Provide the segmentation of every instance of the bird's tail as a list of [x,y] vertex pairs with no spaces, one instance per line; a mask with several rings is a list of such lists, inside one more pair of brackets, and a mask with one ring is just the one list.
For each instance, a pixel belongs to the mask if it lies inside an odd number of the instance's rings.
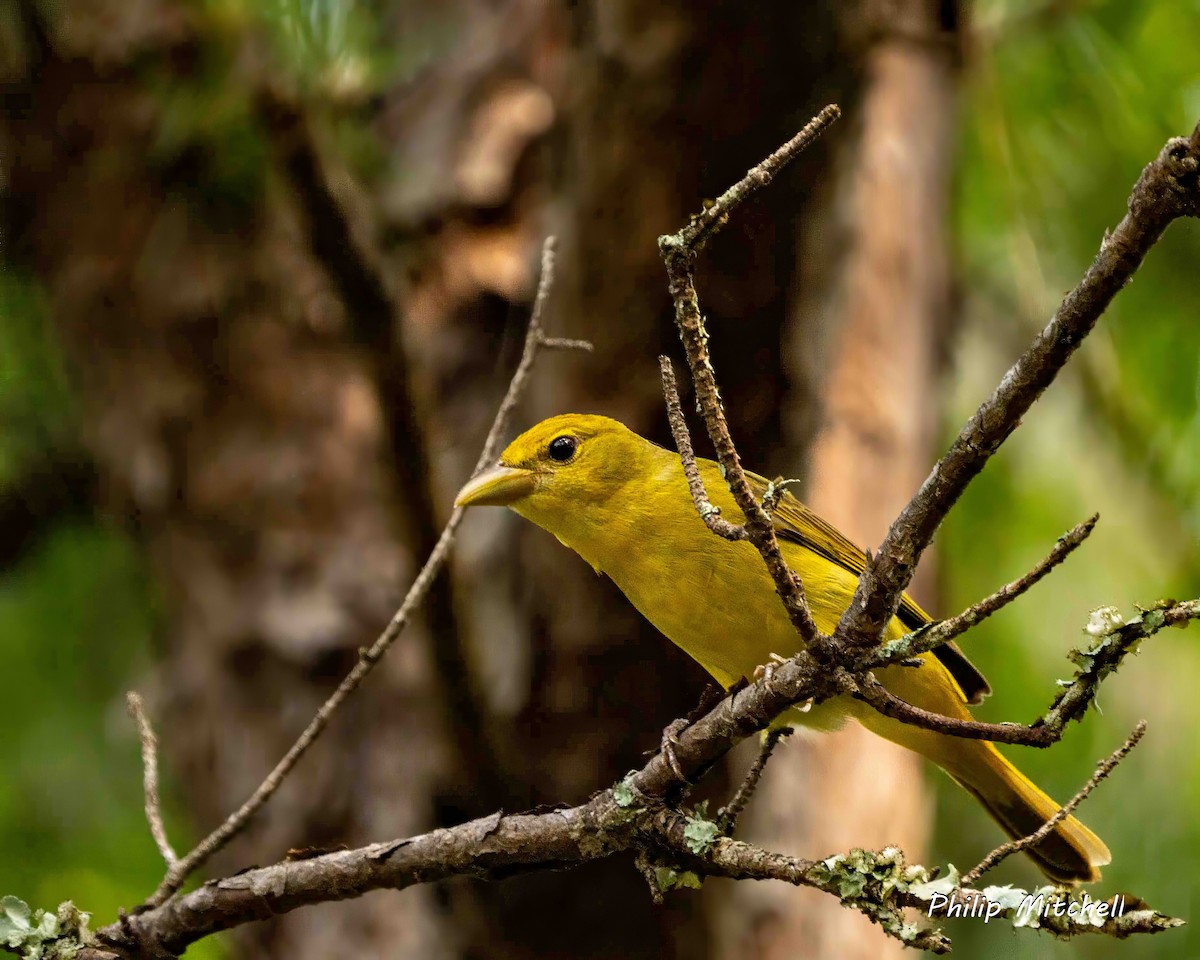
[[[1059,811],[1060,806],[1042,791],[1010,762],[989,742],[976,740],[959,740],[952,763],[942,764],[951,777],[976,797],[995,820],[1011,837],[1018,838],[1032,834]],[[1025,850],[1050,879],[1058,883],[1095,882],[1100,876],[1099,867],[1110,863],[1111,855],[1104,842],[1074,816],[1069,816],[1039,843]]]

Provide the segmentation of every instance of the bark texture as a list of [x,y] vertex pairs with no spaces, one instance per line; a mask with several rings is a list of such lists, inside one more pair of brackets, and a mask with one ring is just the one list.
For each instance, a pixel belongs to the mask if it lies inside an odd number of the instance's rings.
[[[85,441],[98,467],[103,504],[141,540],[162,602],[161,665],[153,690],[166,762],[203,831],[216,824],[254,788],[393,609],[415,567],[391,465],[388,428],[371,364],[349,334],[343,304],[315,259],[286,183],[274,166],[250,94],[257,67],[251,45],[227,45],[187,12],[167,3],[130,7],[92,3],[46,21],[43,45],[32,30],[23,83],[11,89],[4,127],[16,261],[42,281],[83,403]],[[448,757],[425,629],[412,630],[242,840],[211,864],[222,872],[277,858],[290,847],[337,844],[427,828]],[[385,941],[399,954],[433,958],[456,955],[456,940],[440,923],[435,890],[388,904],[367,899],[241,929],[236,940],[247,956],[328,956],[376,952]],[[186,111],[188,103],[224,94],[227,111],[212,129]]]

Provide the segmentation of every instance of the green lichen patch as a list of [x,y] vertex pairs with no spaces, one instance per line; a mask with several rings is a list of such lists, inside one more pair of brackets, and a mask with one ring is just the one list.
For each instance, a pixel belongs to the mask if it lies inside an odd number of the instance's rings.
[[79,910],[69,901],[60,904],[56,912],[30,908],[28,904],[14,896],[5,896],[0,899],[0,945],[16,951],[25,960],[72,960],[83,946],[91,942],[91,935],[88,929],[89,915]]
[[697,806],[693,813],[686,818],[686,825],[684,829],[684,839],[690,851],[697,855],[704,855],[718,838],[722,836],[720,824],[716,821],[709,819],[707,815],[707,801]]

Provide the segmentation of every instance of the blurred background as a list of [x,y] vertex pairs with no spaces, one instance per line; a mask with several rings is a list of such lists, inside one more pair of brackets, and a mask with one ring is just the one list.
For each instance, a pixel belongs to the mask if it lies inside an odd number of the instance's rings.
[[[0,891],[48,908],[69,897],[105,922],[149,893],[163,870],[143,822],[138,744],[122,693],[144,692],[161,737],[169,826],[177,849],[205,834],[252,790],[396,607],[469,471],[519,352],[543,235],[560,236],[560,268],[547,322],[553,334],[591,338],[596,354],[544,356],[514,428],[569,410],[605,412],[665,441],[656,355],[680,355],[655,242],[833,100],[845,119],[737,217],[704,258],[699,279],[718,372],[742,456],[761,472],[803,477],[808,502],[860,542],[874,546],[948,439],[1083,273],[1145,162],[1200,118],[1200,2],[873,0],[805,4],[607,0],[14,0],[0,7],[2,254],[0,285],[0,660],[7,720],[0,742]],[[617,591],[543,533],[497,510],[469,516],[452,565],[423,612],[250,829],[209,866],[214,874],[279,859],[289,847],[352,844],[410,834],[495,810],[582,799],[632,768],[704,689],[704,673],[638,618]],[[948,615],[1028,569],[1066,528],[1099,510],[1098,531],[1061,571],[964,640],[996,691],[979,715],[1030,721],[1048,701],[1090,609],[1200,593],[1200,225],[1175,224],[1069,368],[968,493],[925,560],[914,589],[930,611]],[[712,881],[654,907],[631,862],[620,857],[567,873],[422,888],[305,910],[192,947],[191,957],[602,958],[885,957],[900,951],[830,898],[769,885]],[[1200,901],[1200,758],[1197,638],[1174,631],[1158,637],[1101,693],[1100,709],[1053,751],[1009,751],[1055,797],[1068,797],[1141,716],[1151,723],[1144,743],[1082,812],[1115,854],[1102,885],[1189,919]],[[851,731],[781,748],[743,827],[745,837],[805,856],[898,841],[915,861],[972,866],[1001,836],[967,796],[890,745]],[[949,931],[965,957],[1197,956],[1195,925],[1143,942],[1071,942],[960,920]],[[719,804],[753,748],[704,785]],[[1038,883],[1034,868],[1014,857],[996,882]]]

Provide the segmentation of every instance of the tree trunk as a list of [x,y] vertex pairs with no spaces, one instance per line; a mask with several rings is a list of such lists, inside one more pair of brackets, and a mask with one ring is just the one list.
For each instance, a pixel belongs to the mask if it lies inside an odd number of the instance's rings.
[[[559,122],[555,135],[522,169],[534,184],[516,184],[500,215],[487,218],[493,240],[510,228],[526,238],[529,262],[538,230],[516,230],[537,206],[537,158],[557,172],[543,206],[543,228],[560,236],[562,254],[548,321],[555,334],[592,339],[595,354],[549,358],[537,374],[521,425],[567,410],[604,411],[659,441],[669,441],[655,358],[679,352],[656,241],[790,135],[829,99],[846,99],[854,78],[838,67],[836,20],[826,11],[800,13],[784,5],[751,19],[740,4],[614,4],[605,2],[551,12],[549,28],[518,5],[476,29],[507,37],[501,63],[533,63],[528,77],[550,93]],[[491,704],[510,783],[527,802],[571,801],[620,776],[643,750],[655,747],[664,724],[689,710],[708,680],[701,670],[640,618],[613,586],[541,531],[509,516],[470,517],[457,569],[460,596],[489,596],[470,619],[467,659],[490,679],[476,686],[513,691],[513,699]],[[806,378],[785,376],[780,345],[796,288],[795,220],[817,213],[831,153],[824,145],[803,158],[767,196],[744,211],[704,264],[701,280],[723,388],[743,451],[751,463],[778,464],[801,459],[803,436],[790,453],[778,443],[788,398],[811,394]],[[457,904],[471,926],[471,956],[704,957],[709,949],[704,899],[679,896],[656,908],[628,859],[558,876],[522,876],[495,887],[462,886]],[[496,343],[496,325],[516,326],[500,309],[489,312],[452,281],[465,259],[463,238],[469,229],[475,251],[496,248],[459,208],[456,218],[410,215],[399,224],[403,236],[419,218],[443,224],[426,248],[412,302],[444,305],[410,319],[431,351],[424,362],[441,370],[428,409],[449,412],[443,430],[482,422],[498,391],[464,388],[460,372],[478,364],[479,344]],[[458,104],[494,100],[513,88],[478,69],[463,81],[475,94],[441,94]],[[401,145],[444,109],[428,101],[424,112],[396,109],[391,137]],[[460,151],[440,163],[453,171],[474,155],[463,119]],[[447,497],[464,472],[461,463],[444,489]],[[458,289],[455,298],[420,291]]]
[[[342,302],[315,258],[295,203],[269,158],[270,146],[255,112],[247,45],[234,50],[204,31],[203,20],[167,4],[127,7],[80,3],[66,16],[41,23],[30,12],[25,70],[4,117],[14,261],[40,278],[77,384],[87,445],[97,462],[105,505],[140,538],[162,602],[161,665],[153,690],[165,758],[202,832],[212,828],[252,791],[391,614],[420,557],[404,543],[413,528],[397,495],[381,398],[369,359],[353,342]],[[428,829],[436,790],[450,759],[424,624],[416,623],[245,834],[210,865],[215,873],[282,858],[290,847],[354,844]],[[437,891],[423,888],[408,896],[334,904],[239,930],[235,940],[247,956],[321,957],[376,954],[384,942],[392,956],[455,957],[458,946],[437,905]],[[188,97],[222,103],[222,115],[187,113]]]

